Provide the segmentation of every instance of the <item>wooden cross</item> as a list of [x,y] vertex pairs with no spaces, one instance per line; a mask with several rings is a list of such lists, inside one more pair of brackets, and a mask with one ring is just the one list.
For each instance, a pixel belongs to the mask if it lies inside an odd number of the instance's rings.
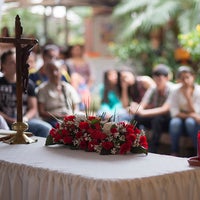
[[[38,42],[36,39],[33,39],[21,38],[23,31],[20,20],[20,17],[17,15],[15,19],[15,38],[6,37],[2,38],[0,38],[0,43],[12,43],[15,45],[16,51],[16,86],[17,106],[17,123],[21,126],[23,123],[23,115],[22,111],[23,101],[22,97],[23,93],[27,91],[28,79],[28,69],[29,65],[27,64],[27,60],[29,56],[31,51],[33,48]],[[18,127],[17,130],[19,129]]]

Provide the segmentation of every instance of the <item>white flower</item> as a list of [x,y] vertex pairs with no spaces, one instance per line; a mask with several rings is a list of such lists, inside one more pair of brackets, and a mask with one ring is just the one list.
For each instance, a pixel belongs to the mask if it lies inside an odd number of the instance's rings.
[[78,123],[82,121],[86,121],[87,120],[86,115],[82,113],[79,113],[75,115],[76,119],[77,124]]
[[121,141],[125,141],[125,136],[123,135],[121,135],[120,138]]
[[111,134],[110,130],[115,123],[113,122],[108,122],[104,124],[103,127],[103,132],[108,135],[112,135]]
[[117,132],[113,134],[116,139],[120,134],[121,133]]

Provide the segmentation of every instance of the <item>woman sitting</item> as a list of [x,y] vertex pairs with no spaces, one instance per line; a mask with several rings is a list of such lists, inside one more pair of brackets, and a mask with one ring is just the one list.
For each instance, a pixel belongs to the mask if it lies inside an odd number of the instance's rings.
[[132,117],[130,114],[130,106],[136,104],[136,105],[140,104],[141,101],[146,91],[151,87],[155,85],[155,83],[153,79],[151,77],[147,76],[136,76],[132,69],[127,68],[123,68],[119,73],[119,77],[120,97],[123,105],[123,109],[120,111],[119,116],[119,120],[122,121],[127,120],[125,121],[130,121]]
[[122,108],[122,105],[119,94],[118,78],[118,74],[117,70],[113,69],[104,72],[104,82],[101,88],[100,89],[101,101],[101,105],[97,115],[99,115],[106,114],[104,115],[108,118],[115,115],[118,111],[118,110]]
[[177,75],[177,79],[180,84],[179,85],[173,92],[170,96],[169,99],[170,111],[172,119],[171,119],[169,127],[170,137],[171,135],[172,151],[172,155],[178,155],[179,151],[179,139],[183,132],[190,136],[193,140],[194,147],[197,148],[197,134],[199,129],[200,131],[200,86],[196,84],[195,83],[195,76],[194,72],[190,67],[186,66],[182,66],[178,68]]

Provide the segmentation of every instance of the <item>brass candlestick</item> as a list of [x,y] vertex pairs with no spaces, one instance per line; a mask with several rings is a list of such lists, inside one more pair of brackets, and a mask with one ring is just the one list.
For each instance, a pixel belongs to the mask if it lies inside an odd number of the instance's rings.
[[33,47],[38,43],[38,41],[34,39],[29,39],[21,38],[23,32],[23,28],[22,28],[19,16],[17,15],[15,19],[15,38],[10,38],[8,37],[4,38],[0,38],[0,42],[5,43],[12,43],[15,45],[16,51],[16,72],[17,78],[16,85],[17,107],[17,122],[13,124],[12,129],[16,131],[16,134],[10,138],[11,139],[5,141],[6,143],[13,144],[27,144],[32,143],[38,141],[33,139],[32,139],[25,135],[24,131],[28,129],[28,124],[23,122],[22,107],[23,103],[22,96],[24,91],[25,93],[27,89],[28,79],[28,69],[29,65],[27,64],[27,60]]

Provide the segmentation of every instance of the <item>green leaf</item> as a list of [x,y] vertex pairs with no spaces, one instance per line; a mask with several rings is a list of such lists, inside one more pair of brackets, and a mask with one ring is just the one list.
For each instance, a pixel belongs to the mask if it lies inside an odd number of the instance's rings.
[[45,144],[46,146],[50,145],[54,145],[55,143],[53,141],[53,137],[50,135],[48,135],[46,139],[46,143]]
[[147,156],[148,152],[148,149],[143,148],[145,147],[138,146],[140,147],[135,147],[131,148],[131,153],[132,153],[136,154],[137,152],[137,154],[142,153],[146,154]]

